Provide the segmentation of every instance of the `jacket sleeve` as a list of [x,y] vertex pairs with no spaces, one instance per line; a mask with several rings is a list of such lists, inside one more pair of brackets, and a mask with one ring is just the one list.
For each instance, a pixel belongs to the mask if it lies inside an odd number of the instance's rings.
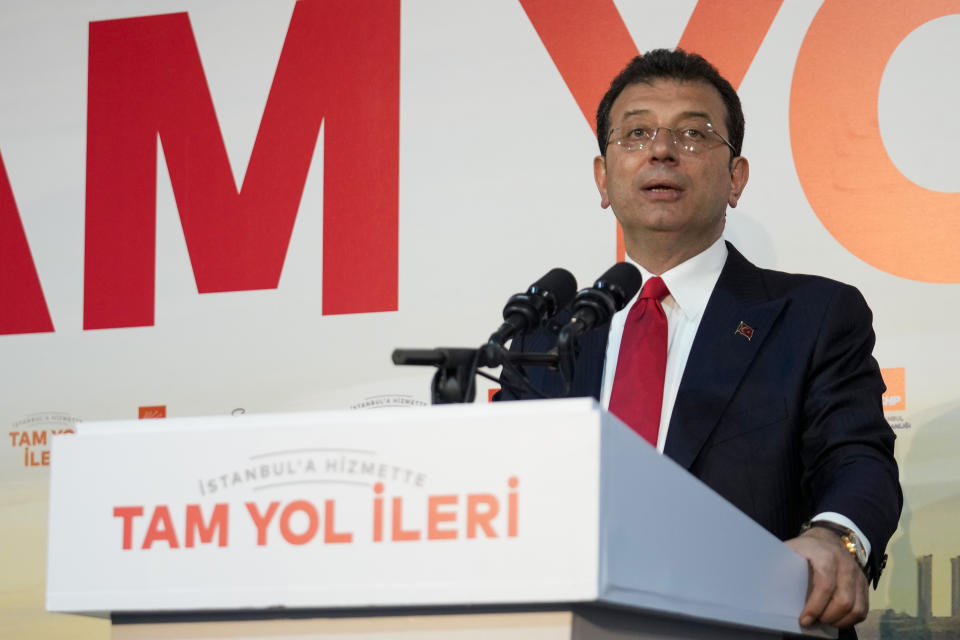
[[885,388],[877,363],[871,355],[875,340],[872,324],[872,314],[861,294],[853,287],[841,284],[825,309],[811,359],[803,403],[805,429],[802,438],[803,475],[802,484],[814,508],[814,512],[837,512],[851,519],[863,532],[871,544],[870,570],[875,579],[882,568],[885,547],[896,528],[902,506],[902,497],[893,450],[895,436],[883,415],[881,396]]

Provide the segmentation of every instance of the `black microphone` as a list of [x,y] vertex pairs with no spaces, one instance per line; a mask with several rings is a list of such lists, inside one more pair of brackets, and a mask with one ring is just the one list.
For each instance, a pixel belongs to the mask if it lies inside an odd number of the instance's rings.
[[503,310],[504,323],[490,336],[488,343],[502,347],[506,341],[518,334],[538,328],[572,300],[576,291],[577,285],[575,277],[567,270],[560,268],[554,268],[530,286],[526,292],[513,295],[508,301]]
[[578,340],[585,332],[608,323],[614,314],[624,308],[640,289],[643,280],[639,271],[633,264],[621,262],[608,269],[594,284],[592,288],[583,289],[577,293],[572,302],[573,315],[567,324],[560,330],[557,343],[558,355],[558,365],[565,382],[568,392],[573,380],[574,367],[577,355]]
[[601,326],[609,321],[613,314],[621,310],[639,291],[642,279],[639,271],[633,264],[622,262],[613,266],[598,279],[591,288],[584,289],[578,292],[572,301],[573,315],[568,323],[561,329],[561,335],[565,334],[578,337],[587,331],[597,326]]

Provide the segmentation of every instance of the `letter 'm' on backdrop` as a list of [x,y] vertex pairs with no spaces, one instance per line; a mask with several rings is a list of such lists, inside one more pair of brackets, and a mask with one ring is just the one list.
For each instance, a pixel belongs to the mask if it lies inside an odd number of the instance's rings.
[[[503,302],[553,266],[564,266],[588,283],[623,253],[611,213],[601,209],[592,176],[594,110],[612,75],[640,50],[680,45],[712,59],[739,89],[748,122],[743,153],[751,160],[751,181],[738,207],[728,214],[727,238],[761,266],[835,277],[860,287],[875,313],[876,352],[889,389],[883,403],[897,440],[906,500],[901,529],[890,544],[891,562],[870,609],[916,615],[917,556],[933,555],[933,616],[950,616],[950,558],[960,556],[960,400],[949,354],[958,353],[960,304],[960,173],[950,170],[960,145],[960,88],[945,71],[960,57],[960,1],[725,0],[548,2],[541,0],[498,0],[480,3],[415,0],[370,1],[368,8],[327,0],[184,0],[163,13],[144,0],[80,1],[49,9],[33,3],[5,3],[0,13],[0,421],[0,521],[4,526],[0,579],[0,623],[15,638],[108,637],[105,623],[43,613],[44,538],[50,439],[85,420],[426,404],[431,371],[393,368],[388,355],[395,346],[478,345],[498,323]],[[215,519],[195,522],[198,537],[214,539]]]

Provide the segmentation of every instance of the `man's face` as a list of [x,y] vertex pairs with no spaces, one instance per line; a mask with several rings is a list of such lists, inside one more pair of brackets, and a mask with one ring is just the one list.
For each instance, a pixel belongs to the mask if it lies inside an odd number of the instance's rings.
[[625,134],[624,125],[673,128],[681,136],[679,129],[690,123],[710,122],[719,134],[727,139],[726,110],[718,91],[707,82],[658,79],[648,83],[639,83],[627,86],[613,103],[610,121],[613,132],[605,157],[595,158],[595,177],[604,209],[610,205],[628,237],[639,238],[646,242],[669,241],[672,246],[703,250],[722,233],[727,205],[735,207],[746,182],[748,171],[746,159],[739,157],[730,162],[730,148],[720,141],[696,154],[685,152],[672,142],[671,134],[663,128],[648,147],[631,151],[613,141]]

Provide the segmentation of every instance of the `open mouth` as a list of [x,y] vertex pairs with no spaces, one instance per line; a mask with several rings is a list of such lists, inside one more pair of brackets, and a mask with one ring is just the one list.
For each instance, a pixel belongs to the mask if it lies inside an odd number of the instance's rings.
[[643,190],[652,193],[668,193],[681,191],[680,187],[674,183],[656,181],[643,186]]

